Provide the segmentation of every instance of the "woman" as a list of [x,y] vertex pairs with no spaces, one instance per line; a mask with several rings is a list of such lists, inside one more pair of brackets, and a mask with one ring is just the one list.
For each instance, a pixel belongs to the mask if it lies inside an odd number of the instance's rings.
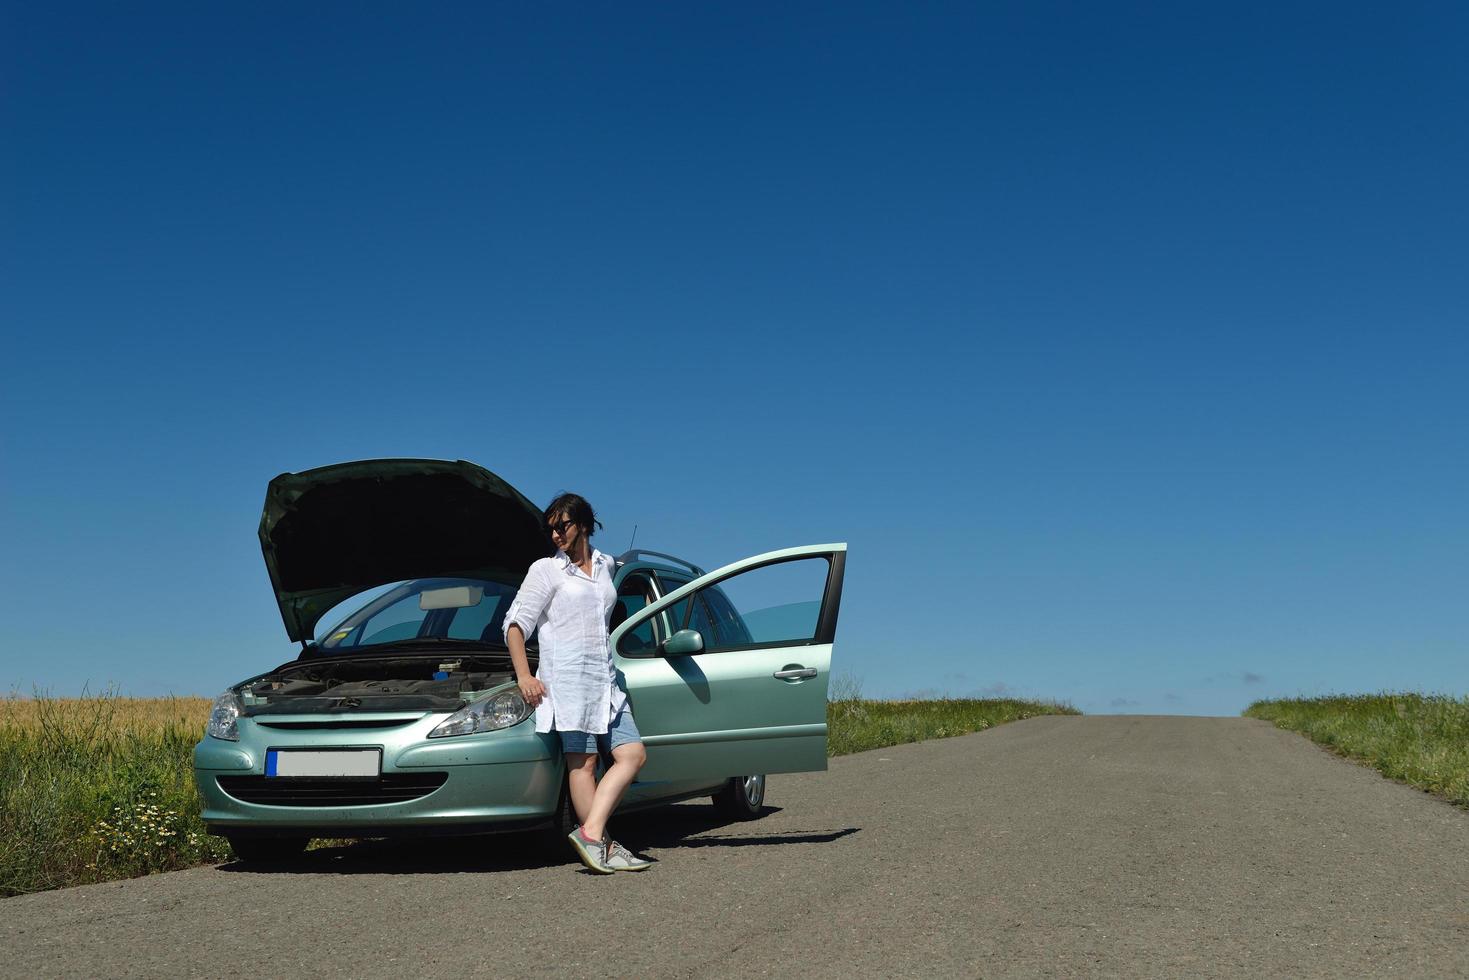
[[[588,502],[578,495],[565,492],[552,501],[543,514],[558,554],[534,561],[506,615],[504,631],[521,694],[536,711],[536,732],[558,731],[566,760],[570,798],[580,824],[569,837],[583,863],[594,872],[642,871],[652,863],[637,857],[607,835],[605,824],[647,757],[624,692],[618,687],[608,641],[608,623],[616,597],[613,559],[590,546],[594,527],[600,527]],[[529,671],[524,641],[539,629],[539,664],[535,677]],[[599,748],[610,753],[614,762],[598,782],[596,775]]]

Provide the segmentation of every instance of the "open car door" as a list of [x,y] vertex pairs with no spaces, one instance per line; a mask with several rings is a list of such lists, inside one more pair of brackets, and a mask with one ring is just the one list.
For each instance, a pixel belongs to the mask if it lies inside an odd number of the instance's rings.
[[786,549],[750,557],[704,575],[647,605],[618,627],[609,638],[649,757],[639,781],[725,778],[736,775],[823,770],[827,768],[826,703],[832,650],[842,588],[846,544],[825,544]]

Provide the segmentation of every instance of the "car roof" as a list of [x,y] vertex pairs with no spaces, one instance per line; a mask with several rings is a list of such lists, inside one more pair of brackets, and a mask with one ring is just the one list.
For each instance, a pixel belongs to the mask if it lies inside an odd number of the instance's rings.
[[706,572],[703,568],[689,561],[670,554],[642,549],[633,549],[619,555],[614,559],[619,570],[630,570],[640,568],[650,568],[660,571],[668,571],[684,574],[690,573],[695,577],[703,576]]

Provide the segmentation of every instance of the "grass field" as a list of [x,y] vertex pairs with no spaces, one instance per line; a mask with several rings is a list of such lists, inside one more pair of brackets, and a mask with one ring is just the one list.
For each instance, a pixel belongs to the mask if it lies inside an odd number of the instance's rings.
[[1368,764],[1394,779],[1441,796],[1461,806],[1469,806],[1469,699],[1404,693],[1258,701],[1248,707],[1244,714],[1303,734],[1345,756]]
[[961,735],[984,730],[1004,723],[1042,715],[1081,713],[1075,709],[1063,704],[1005,699],[958,699],[882,701],[845,697],[828,703],[828,754],[835,756],[917,741]]
[[[128,877],[227,860],[231,853],[222,839],[206,835],[192,778],[192,748],[202,734],[211,703],[203,698],[135,699],[105,696],[79,699],[0,699],[0,896]],[[982,730],[1004,722],[1041,714],[1076,712],[1063,706],[1006,700],[863,701],[849,681],[828,708],[830,753],[834,755]]]
[[134,699],[105,696],[80,699],[7,699],[0,702],[0,896],[181,868],[227,857],[228,845],[205,834],[192,781],[191,754],[207,719],[211,702],[198,698]]

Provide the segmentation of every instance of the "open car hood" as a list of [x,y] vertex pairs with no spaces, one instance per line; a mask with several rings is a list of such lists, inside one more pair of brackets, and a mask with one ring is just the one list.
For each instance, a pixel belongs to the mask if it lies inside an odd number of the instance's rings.
[[264,558],[289,637],[295,641],[309,640],[320,617],[343,600],[375,586],[419,577],[466,577],[518,582],[533,561],[554,552],[538,509],[524,495],[492,473],[467,461],[380,459],[338,464],[274,478],[268,486],[259,532]]

